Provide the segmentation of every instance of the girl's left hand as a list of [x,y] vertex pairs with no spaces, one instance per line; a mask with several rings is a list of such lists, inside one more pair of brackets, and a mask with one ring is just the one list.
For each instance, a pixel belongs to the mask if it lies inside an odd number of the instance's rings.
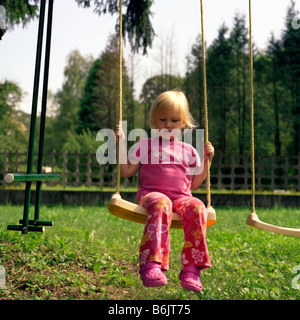
[[207,157],[208,155],[208,157],[211,162],[214,156],[214,148],[210,142],[206,142],[208,143],[205,143],[204,150],[205,157]]

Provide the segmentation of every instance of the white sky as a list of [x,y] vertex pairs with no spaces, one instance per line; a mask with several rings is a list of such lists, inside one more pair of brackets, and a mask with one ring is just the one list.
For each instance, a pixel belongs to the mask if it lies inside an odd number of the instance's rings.
[[[74,0],[54,0],[54,7],[50,67],[48,90],[55,92],[62,87],[63,79],[63,73],[67,57],[72,50],[78,49],[82,55],[93,55],[96,59],[106,47],[108,36],[114,32],[117,16],[106,15],[100,16],[93,13],[93,9],[87,9],[79,8]],[[154,4],[151,9],[154,14],[152,18],[152,24],[157,35],[152,48],[147,56],[139,56],[135,58],[135,88],[138,94],[143,84],[149,77],[159,73],[160,65],[158,61],[159,49],[162,39],[166,39],[168,35],[173,34],[174,40],[175,57],[177,72],[184,76],[186,64],[186,57],[200,32],[201,28],[200,19],[200,0],[155,0]],[[32,96],[38,24],[37,20],[32,22],[24,29],[17,27],[12,31],[6,33],[0,42],[0,81],[8,80],[16,82],[26,94],[19,108],[30,113]],[[253,40],[259,49],[264,49],[273,31],[276,38],[280,37],[290,0],[252,0]],[[234,16],[236,12],[246,15],[246,20],[248,25],[248,0],[204,0],[204,18],[205,36],[208,46],[216,37],[219,28],[224,21],[231,31]],[[297,10],[300,11],[300,0],[295,0]],[[43,75],[41,73],[40,84],[41,93]],[[130,51],[129,45],[126,47],[125,54]],[[46,34],[46,24],[43,32]]]

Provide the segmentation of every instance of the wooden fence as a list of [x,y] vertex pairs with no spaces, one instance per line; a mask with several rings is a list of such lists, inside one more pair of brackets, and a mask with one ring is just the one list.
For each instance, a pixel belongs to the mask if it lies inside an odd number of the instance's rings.
[[[96,153],[70,153],[66,152],[57,154],[54,150],[52,153],[44,155],[44,172],[58,173],[61,174],[61,181],[46,182],[50,185],[60,184],[64,187],[69,186],[79,187],[84,185],[88,187],[95,186],[101,189],[104,187],[116,187],[116,165],[99,165],[96,159]],[[283,156],[275,156],[257,155],[255,163],[256,165],[256,189],[261,190],[288,190],[293,189],[300,192],[300,154],[293,156],[289,155]],[[211,169],[211,187],[215,189],[225,189],[234,190],[251,188],[251,156],[247,154],[241,155],[228,155],[216,154]],[[7,172],[26,172],[27,166],[27,153],[15,152],[6,152],[0,153],[0,185],[5,185],[4,177]],[[130,178],[121,178],[121,186],[126,187],[137,187],[139,183],[138,173]],[[34,159],[34,171],[37,166],[37,155]]]

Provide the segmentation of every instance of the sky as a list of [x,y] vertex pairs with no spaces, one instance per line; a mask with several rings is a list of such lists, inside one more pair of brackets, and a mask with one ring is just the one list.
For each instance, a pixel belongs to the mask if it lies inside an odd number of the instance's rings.
[[[99,16],[93,12],[93,8],[88,9],[80,8],[74,0],[54,0],[54,4],[51,51],[48,89],[55,93],[62,87],[64,78],[63,74],[67,56],[76,48],[84,56],[92,55],[95,59],[102,53],[106,46],[109,35],[115,33],[115,26],[118,16],[110,14]],[[172,36],[174,53],[173,59],[176,73],[184,76],[186,64],[186,57],[195,41],[201,30],[200,0],[155,0],[151,9],[154,15],[151,19],[156,35],[152,48],[145,57],[141,54],[134,56],[134,76],[136,96],[138,97],[143,83],[150,77],[160,73],[160,65],[159,61],[160,47],[168,37]],[[35,62],[38,20],[34,20],[26,28],[17,27],[5,34],[0,42],[0,82],[7,80],[17,83],[25,93],[19,107],[22,110],[30,114],[31,108]],[[273,31],[275,38],[280,38],[284,26],[287,9],[290,4],[290,0],[252,0],[252,26],[253,41],[259,49],[265,49]],[[224,22],[231,31],[233,19],[236,13],[245,14],[248,27],[248,0],[204,0],[204,30],[206,43],[208,47],[216,37],[218,30]],[[127,45],[124,49],[125,59],[129,60],[131,46]],[[41,73],[39,101],[41,100],[42,82],[43,75]],[[300,0],[295,0],[296,10],[300,11]],[[46,34],[46,24],[43,32]]]

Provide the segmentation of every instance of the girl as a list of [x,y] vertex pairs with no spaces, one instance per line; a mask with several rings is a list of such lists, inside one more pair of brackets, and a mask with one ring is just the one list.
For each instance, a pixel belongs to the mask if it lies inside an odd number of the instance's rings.
[[[172,219],[172,212],[176,212],[181,216],[185,239],[181,256],[182,268],[179,277],[182,287],[197,292],[201,291],[200,271],[211,266],[205,238],[206,234],[206,227],[207,211],[204,205],[199,199],[192,196],[191,190],[199,187],[206,178],[207,170],[207,156],[210,164],[214,155],[214,149],[211,143],[206,143],[204,149],[205,158],[201,165],[199,156],[195,148],[188,144],[178,141],[178,136],[183,128],[195,128],[195,123],[190,113],[187,100],[184,94],[178,91],[166,91],[159,95],[150,110],[150,127],[156,129],[158,137],[142,139],[137,143],[128,159],[126,155],[124,136],[121,126],[117,125],[116,132],[116,137],[120,142],[121,157],[126,157],[120,166],[121,175],[125,177],[130,177],[140,169],[140,187],[137,194],[138,204],[147,208],[147,219],[140,247],[140,274],[144,285],[148,287],[161,286],[167,284],[167,279],[163,271],[169,270],[169,261],[170,243],[169,230]],[[197,170],[193,175],[192,170]]]

